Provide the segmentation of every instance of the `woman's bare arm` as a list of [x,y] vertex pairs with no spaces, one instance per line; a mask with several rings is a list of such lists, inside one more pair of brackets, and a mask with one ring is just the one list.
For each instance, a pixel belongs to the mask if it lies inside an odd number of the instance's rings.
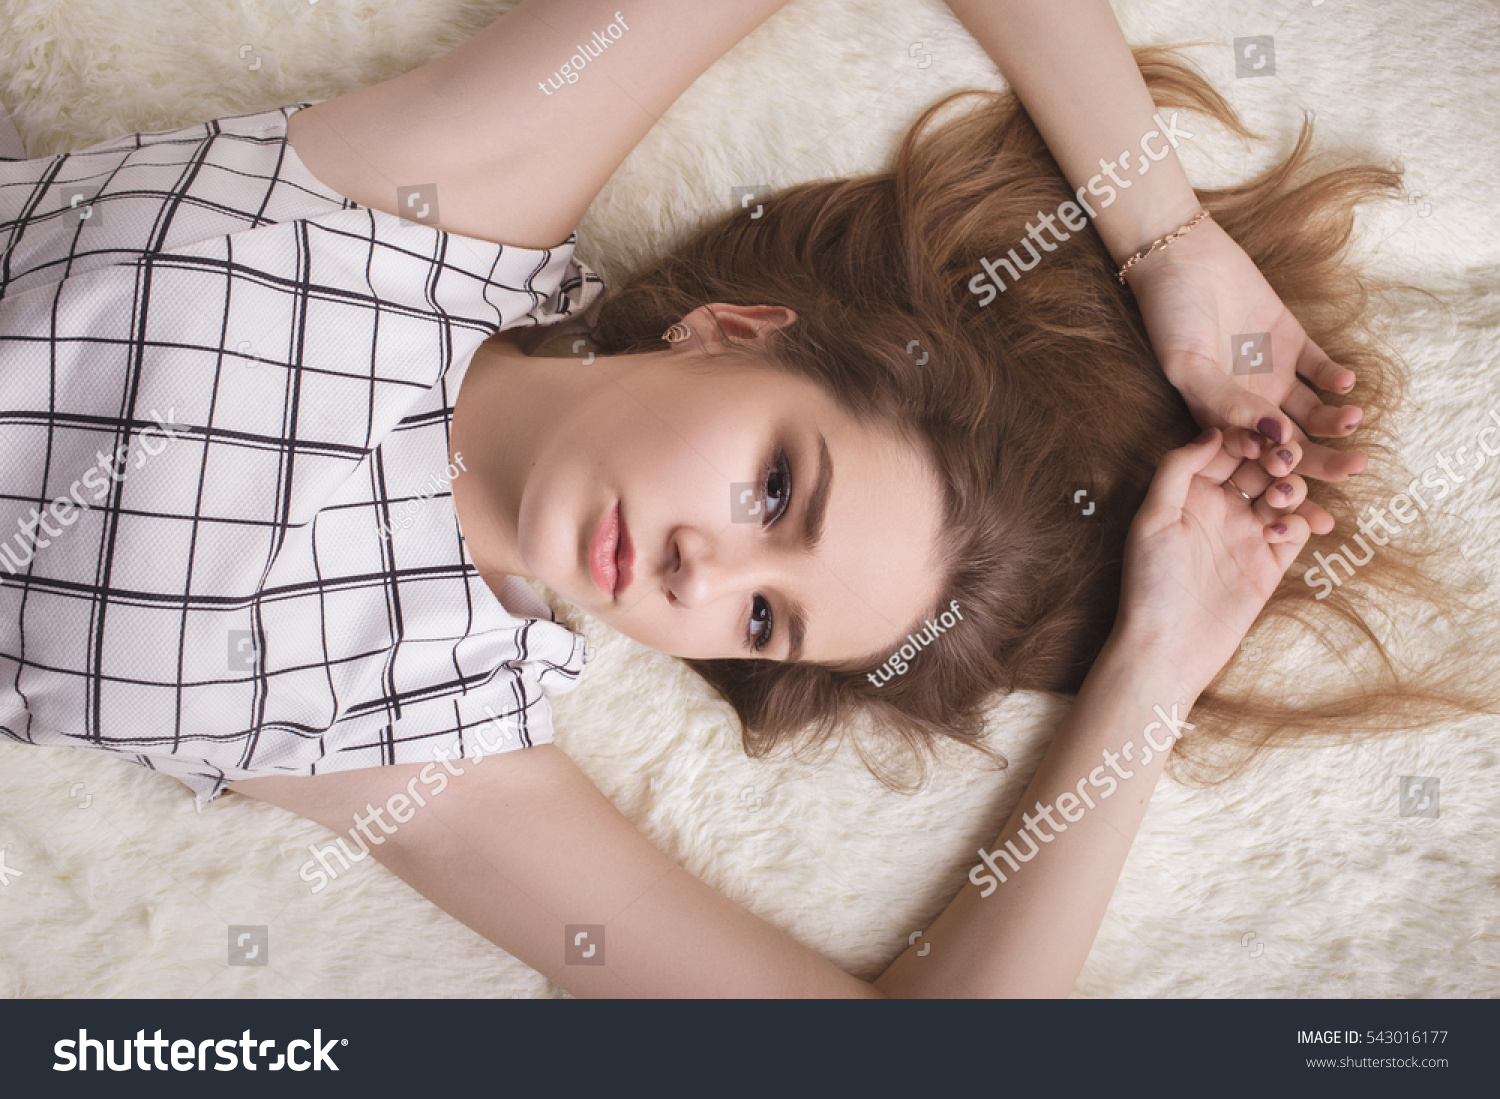
[[[698,0],[525,0],[458,47],[405,74],[296,112],[288,123],[288,140],[318,180],[358,204],[398,215],[397,187],[435,185],[438,201],[438,227],[470,237],[532,248],[554,247],[570,234],[601,187],[666,109],[723,54],[785,4],[786,0],[734,0],[733,4]],[[560,90],[541,86],[587,44],[598,51]],[[613,24],[620,35],[602,49],[592,36]]]
[[[475,760],[451,761],[459,775],[432,794],[392,836],[370,828],[384,842],[372,849],[379,861],[444,910],[575,995],[590,997],[872,997],[880,994],[697,879],[654,847],[555,745],[543,745]],[[424,765],[411,764],[306,777],[262,778],[239,781],[231,789],[302,814],[337,832],[349,832],[354,820],[406,789]],[[566,926],[595,925],[605,928],[602,944],[595,935],[580,946],[598,945],[605,964],[566,964]]]
[[[1335,363],[1313,342],[1243,250],[1211,220],[1175,244],[1132,266],[1128,278],[1165,374],[1179,390],[1201,424],[1227,428],[1226,445],[1234,455],[1260,462],[1273,478],[1293,470],[1324,480],[1341,481],[1365,469],[1366,456],[1314,443],[1309,435],[1346,436],[1360,423],[1359,409],[1319,401],[1299,379],[1335,395],[1348,392],[1356,383],[1354,371]],[[1159,112],[1107,0],[946,0],[950,8],[992,58],[1028,112],[1117,263],[1192,219],[1201,206],[1174,149],[1193,136],[1175,110]],[[1230,347],[1239,333],[1274,332],[1275,372],[1249,375],[1232,372]],[[1303,514],[1324,534],[1333,521],[1315,504]],[[1290,446],[1273,448],[1264,437]]]
[[984,849],[991,857],[987,864],[975,856],[968,883],[923,934],[874,983],[889,997],[1067,997],[1084,965],[1174,740],[1173,721],[1180,730],[1202,687],[1178,678],[1169,659],[1151,658],[1118,628],[1102,651],[1000,836]]
[[[1107,184],[1117,197],[1106,208],[1099,194],[1085,190],[1084,199],[1099,213],[1095,224],[1112,256],[1120,263],[1137,249],[1185,223],[1200,206],[1168,138],[1154,119],[1157,110],[1107,0],[947,0],[948,6],[991,57],[1030,115],[1070,184],[1077,190],[1098,176],[1097,190],[1107,195]],[[1152,156],[1166,152],[1158,161],[1143,156],[1143,139]]]
[[[999,841],[1015,840],[1036,803],[1055,804],[1099,766],[1104,751],[1119,753],[1128,740],[1137,748],[1116,796],[1105,800],[1094,787],[1095,808],[1052,840],[993,896],[980,897],[981,878],[967,885],[939,919],[873,985],[853,977],[700,881],[652,846],[557,747],[549,745],[453,764],[461,773],[402,825],[373,850],[379,860],[435,904],[569,991],[580,996],[697,997],[1066,996],[1083,965],[1166,755],[1141,765],[1142,731],[1156,719],[1154,705],[1184,718],[1195,694],[1119,641],[1112,641],[1096,664]],[[291,810],[341,833],[410,784],[422,767],[404,765],[316,776],[242,780],[231,789]],[[565,928],[572,923],[604,926],[605,965],[565,964]]]

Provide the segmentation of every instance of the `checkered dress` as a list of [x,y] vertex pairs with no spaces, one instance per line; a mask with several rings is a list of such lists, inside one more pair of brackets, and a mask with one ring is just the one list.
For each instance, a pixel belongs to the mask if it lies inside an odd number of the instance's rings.
[[181,779],[203,802],[240,777],[308,774],[487,754],[552,740],[549,695],[572,689],[586,659],[584,643],[513,577],[497,600],[469,557],[452,504],[448,442],[452,408],[475,348],[505,328],[554,324],[584,311],[602,294],[601,280],[573,257],[574,238],[552,251],[517,248],[463,237],[352,203],[317,181],[285,140],[287,119],[303,103],[158,133],[131,135],[53,158],[0,161],[0,732],[19,742],[100,749]]

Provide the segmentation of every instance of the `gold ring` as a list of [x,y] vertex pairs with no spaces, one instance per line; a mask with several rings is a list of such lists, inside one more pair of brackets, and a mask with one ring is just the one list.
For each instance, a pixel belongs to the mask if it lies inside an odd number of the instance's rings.
[[1250,495],[1246,493],[1233,481],[1232,477],[1226,479],[1225,485],[1230,487],[1247,501],[1253,503],[1253,499]]

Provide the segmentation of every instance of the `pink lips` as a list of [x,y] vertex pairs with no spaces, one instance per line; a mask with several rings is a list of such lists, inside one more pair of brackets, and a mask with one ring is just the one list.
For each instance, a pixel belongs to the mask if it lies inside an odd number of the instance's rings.
[[615,598],[628,586],[632,578],[633,550],[627,529],[622,521],[618,501],[602,518],[591,540],[589,550],[589,569],[592,579],[603,594]]
[[617,546],[615,558],[617,574],[614,592],[616,598],[627,589],[633,578],[634,550],[628,527],[624,521],[617,502],[616,511],[618,530]]

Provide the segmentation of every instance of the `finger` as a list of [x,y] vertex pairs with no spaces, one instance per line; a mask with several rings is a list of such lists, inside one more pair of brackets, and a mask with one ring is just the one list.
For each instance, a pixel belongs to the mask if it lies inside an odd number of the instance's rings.
[[[1303,477],[1296,475],[1285,478],[1270,478],[1259,463],[1244,463],[1232,472],[1233,481],[1252,497],[1256,515],[1265,524],[1273,523],[1290,511],[1302,517],[1308,524],[1313,533],[1321,535],[1331,532],[1336,524],[1332,515],[1319,505],[1307,498],[1307,484]],[[1293,493],[1279,493],[1277,486],[1284,483],[1292,485]]]
[[1231,452],[1221,444],[1219,452],[1198,475],[1220,484],[1239,470],[1251,468],[1255,463],[1247,461],[1240,456]]
[[1332,482],[1344,481],[1364,471],[1368,464],[1368,457],[1360,451],[1336,451],[1323,445],[1309,441],[1300,441],[1301,458],[1296,471],[1306,477]]
[[[1231,470],[1225,470],[1218,460],[1209,467],[1205,475],[1222,473],[1252,497],[1252,505],[1259,520],[1264,524],[1274,523],[1289,511],[1302,517],[1307,523],[1313,533],[1323,535],[1331,532],[1336,524],[1332,515],[1319,505],[1306,498],[1307,490],[1306,480],[1298,476],[1283,478],[1270,478],[1259,463],[1246,462]],[[1294,490],[1290,493],[1278,492],[1277,486],[1286,483]],[[1227,459],[1227,455],[1221,451],[1220,458]],[[1232,491],[1231,486],[1225,485],[1225,491]]]
[[1304,479],[1296,475],[1277,478],[1266,486],[1265,490],[1254,503],[1253,509],[1257,517],[1265,525],[1273,524],[1285,514],[1292,512],[1305,501],[1307,494],[1307,485]]
[[1306,543],[1310,535],[1310,529],[1307,523],[1301,516],[1294,513],[1279,518],[1272,524],[1264,528],[1264,534],[1283,573],[1288,568]]
[[1298,358],[1295,372],[1323,390],[1346,394],[1353,388],[1356,378],[1354,372],[1333,362],[1312,340],[1306,339]]
[[1321,536],[1332,532],[1335,526],[1335,521],[1332,515],[1319,505],[1310,500],[1306,500],[1296,508],[1294,514],[1301,516],[1308,524],[1313,533]]
[[[1224,480],[1232,479],[1235,484],[1253,499],[1261,495],[1268,489],[1275,478],[1268,474],[1260,463],[1252,461],[1244,461],[1226,474]],[[1215,469],[1211,465],[1210,470]]]
[[1363,418],[1363,410],[1356,405],[1336,406],[1326,404],[1305,384],[1298,381],[1282,400],[1282,407],[1306,434],[1322,436],[1346,436],[1357,427]]
[[1222,434],[1216,428],[1209,428],[1188,445],[1168,451],[1163,457],[1140,509],[1142,513],[1175,514],[1182,510],[1194,476],[1202,473],[1221,453]]
[[1237,457],[1249,460],[1255,460],[1261,456],[1269,442],[1265,437],[1258,432],[1239,427],[1229,427],[1224,430],[1224,448]]
[[1293,438],[1293,426],[1277,404],[1246,389],[1230,376],[1219,375],[1207,383],[1207,393],[1198,393],[1198,398],[1225,428],[1237,427],[1256,432],[1276,442]]
[[1273,444],[1262,454],[1259,464],[1272,477],[1285,477],[1296,468],[1302,455],[1302,445],[1294,440],[1286,443]]

